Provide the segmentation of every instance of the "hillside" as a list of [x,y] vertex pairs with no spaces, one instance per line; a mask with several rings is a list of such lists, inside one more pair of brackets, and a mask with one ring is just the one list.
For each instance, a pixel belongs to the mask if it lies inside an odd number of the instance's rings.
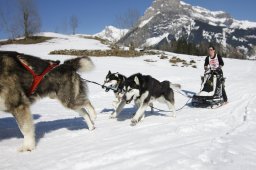
[[[133,103],[127,105],[117,119],[109,119],[109,115],[113,111],[112,102],[115,95],[111,92],[106,92],[99,86],[89,83],[89,97],[98,114],[95,124],[96,129],[89,132],[82,118],[75,113],[62,107],[59,102],[48,98],[43,99],[34,104],[31,109],[36,127],[36,136],[38,143],[35,151],[28,153],[18,153],[16,150],[22,142],[21,134],[13,117],[9,114],[0,111],[0,170],[26,170],[30,169],[37,170],[93,170],[97,169],[112,170],[122,170],[139,169],[154,170],[158,169],[165,170],[173,169],[182,170],[215,170],[219,169],[232,170],[254,170],[256,166],[255,160],[256,154],[256,137],[255,133],[256,127],[256,91],[255,87],[256,81],[255,74],[256,70],[255,61],[229,59],[225,59],[224,74],[226,78],[226,89],[229,100],[228,104],[216,109],[193,108],[188,104],[182,110],[178,111],[176,119],[171,118],[169,113],[158,111],[151,113],[148,107],[145,119],[135,127],[129,126],[132,115],[136,110]],[[95,65],[95,70],[81,75],[83,78],[101,83],[109,70],[123,74],[127,76],[138,72],[151,75],[161,81],[168,80],[182,85],[182,89],[192,93],[198,92],[200,88],[200,77],[203,73],[204,56],[200,57],[170,53],[165,53],[168,59],[161,59],[156,55],[146,55],[142,57],[132,58],[106,57],[91,57]],[[46,42],[32,45],[1,45],[0,50],[12,50],[37,56],[47,59],[57,59],[62,61],[75,56],[55,55],[49,55],[49,51],[64,49],[108,49],[108,47],[95,40],[58,34],[46,33],[54,38]],[[197,67],[183,66],[179,64],[175,66],[168,61],[174,56],[187,61],[194,60]],[[175,92],[176,108],[181,108],[189,99]],[[155,107],[166,110],[168,106],[155,102]]]

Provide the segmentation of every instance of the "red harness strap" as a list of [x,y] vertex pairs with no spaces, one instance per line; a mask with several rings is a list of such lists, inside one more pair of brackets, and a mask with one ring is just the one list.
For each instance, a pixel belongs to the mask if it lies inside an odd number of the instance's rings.
[[56,63],[52,63],[54,64],[49,63],[49,66],[39,75],[38,75],[26,64],[21,60],[20,60],[22,65],[23,65],[26,70],[30,72],[33,77],[33,81],[29,91],[28,95],[32,95],[35,91],[42,80],[47,73],[48,73],[57,66],[60,64]]

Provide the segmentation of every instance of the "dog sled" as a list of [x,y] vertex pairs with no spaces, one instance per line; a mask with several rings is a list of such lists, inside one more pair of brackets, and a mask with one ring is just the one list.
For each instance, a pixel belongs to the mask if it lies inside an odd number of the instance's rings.
[[193,107],[202,107],[209,108],[207,107],[214,108],[219,107],[223,105],[224,103],[223,95],[223,91],[225,80],[221,71],[222,70],[207,70],[201,78],[202,84],[201,82],[201,87],[200,92],[194,95],[193,95],[191,104],[192,104]]

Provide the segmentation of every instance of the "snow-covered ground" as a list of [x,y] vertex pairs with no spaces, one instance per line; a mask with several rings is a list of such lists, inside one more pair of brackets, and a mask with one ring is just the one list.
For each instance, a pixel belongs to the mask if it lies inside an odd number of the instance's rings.
[[[145,119],[135,127],[129,126],[132,115],[135,111],[132,104],[127,105],[117,119],[109,119],[109,115],[113,111],[112,104],[115,95],[111,92],[105,92],[101,87],[89,83],[90,98],[98,114],[95,124],[96,128],[94,131],[88,131],[87,127],[82,118],[72,111],[66,109],[57,101],[46,98],[39,101],[31,107],[36,128],[37,147],[34,151],[26,153],[20,153],[16,151],[23,140],[15,121],[10,114],[0,112],[0,170],[26,170],[30,169],[37,170],[109,170],[128,170],[132,169],[147,170],[249,170],[256,170],[256,79],[255,75],[256,69],[256,61],[251,61],[228,59],[224,58],[225,65],[223,70],[226,78],[226,90],[229,100],[228,104],[216,109],[193,108],[188,105],[178,112],[176,119],[169,117],[169,113],[158,111],[151,113],[148,108]],[[160,80],[168,80],[182,85],[182,89],[191,92],[198,92],[200,88],[200,77],[203,72],[203,65],[204,57],[198,57],[168,53],[169,58],[177,56],[188,61],[195,60],[198,68],[172,66],[168,60],[160,59],[156,56],[147,56],[136,58],[102,57],[91,57],[96,67],[92,72],[82,74],[83,78],[101,83],[109,70],[121,73],[127,76],[139,72],[150,75]],[[11,45],[1,46],[0,50],[13,50],[38,56],[43,58],[64,60],[72,56],[54,55],[48,55],[49,51],[61,49],[108,49],[108,47],[95,40],[83,39],[74,36],[54,35],[57,37],[48,42],[35,45]],[[188,99],[180,94],[175,93],[177,109],[183,106]],[[166,110],[167,106],[156,102],[155,107]],[[146,58],[157,62],[145,62]]]

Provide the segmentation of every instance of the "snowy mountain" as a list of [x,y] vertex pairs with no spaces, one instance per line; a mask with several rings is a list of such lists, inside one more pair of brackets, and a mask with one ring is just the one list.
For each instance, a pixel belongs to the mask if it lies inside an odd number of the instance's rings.
[[100,37],[100,38],[109,40],[111,42],[116,42],[125,35],[128,31],[128,29],[119,29],[113,26],[106,26],[105,29],[100,32],[101,33],[94,34],[94,36]]
[[119,43],[127,45],[133,43],[138,46],[157,46],[163,44],[167,44],[175,40],[182,38],[184,38],[188,41],[197,44],[204,42],[208,42],[221,44],[223,48],[228,48],[233,47],[249,55],[254,51],[253,49],[256,45],[256,22],[240,21],[233,18],[227,13],[222,11],[211,11],[201,7],[191,5],[179,0],[155,0],[152,5],[145,12],[144,16],[142,16],[137,27],[133,29],[120,40]]
[[[113,91],[106,92],[99,86],[91,83],[87,83],[89,90],[88,96],[98,114],[95,123],[96,130],[89,131],[82,118],[76,113],[63,107],[58,101],[47,98],[42,99],[35,103],[31,108],[36,129],[36,135],[37,143],[36,150],[26,153],[20,153],[16,150],[23,140],[15,119],[9,114],[0,111],[0,170],[132,170],[196,170],[256,170],[255,160],[256,156],[256,104],[256,94],[255,61],[230,59],[224,58],[225,65],[223,69],[226,80],[226,90],[229,100],[228,104],[216,109],[194,108],[187,103],[189,99],[175,92],[175,101],[176,109],[183,108],[178,111],[175,119],[171,118],[170,113],[156,110],[150,113],[150,108],[147,109],[145,119],[135,127],[130,126],[131,117],[136,110],[133,103],[126,105],[117,119],[108,119],[113,110],[112,103],[115,97]],[[166,80],[181,84],[184,91],[195,93],[199,91],[201,82],[200,77],[203,73],[203,65],[205,57],[200,57],[170,53],[165,53],[168,59],[162,59],[157,55],[146,55],[142,57],[131,57],[127,58],[111,56],[105,57],[90,57],[95,65],[95,69],[88,73],[80,74],[85,79],[102,83],[109,70],[129,76],[138,72],[152,76],[161,81]],[[91,49],[105,50],[109,48],[99,41],[77,36],[71,36],[52,33],[40,34],[54,38],[44,43],[23,45],[21,44],[1,45],[0,50],[12,50],[37,56],[46,59],[63,61],[76,56],[54,55],[49,55],[50,51],[62,49]],[[168,61],[174,56],[187,61],[195,61],[196,68],[188,67],[174,66]],[[155,102],[154,107],[164,110],[169,109],[166,105]]]

